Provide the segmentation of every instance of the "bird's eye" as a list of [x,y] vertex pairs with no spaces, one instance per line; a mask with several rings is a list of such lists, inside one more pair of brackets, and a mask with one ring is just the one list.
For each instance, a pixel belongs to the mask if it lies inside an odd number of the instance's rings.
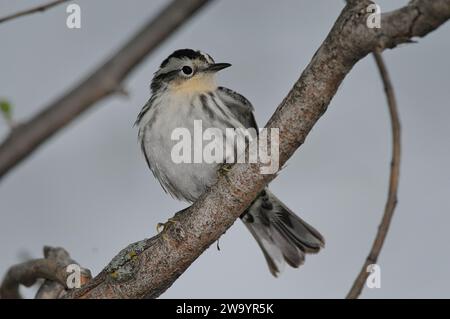
[[182,72],[186,75],[191,75],[193,71],[191,67],[187,66],[183,66],[182,68]]

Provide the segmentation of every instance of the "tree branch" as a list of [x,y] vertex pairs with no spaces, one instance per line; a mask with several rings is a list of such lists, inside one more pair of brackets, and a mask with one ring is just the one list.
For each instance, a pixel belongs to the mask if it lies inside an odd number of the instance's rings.
[[365,283],[369,275],[368,266],[372,264],[376,264],[388,232],[397,202],[397,196],[399,180],[401,149],[401,133],[400,122],[397,108],[397,104],[394,91],[387,69],[380,52],[374,52],[374,57],[382,79],[387,99],[392,129],[392,158],[391,163],[389,184],[388,197],[386,202],[383,216],[370,252],[351,288],[347,296],[348,299],[356,299],[361,293]]
[[[258,194],[276,175],[260,175],[260,163],[255,164],[235,164],[226,176],[220,177],[217,182],[190,207],[175,216],[176,223],[172,223],[161,235],[132,244],[120,252],[105,269],[83,288],[69,292],[64,298],[134,298],[157,297],[171,285],[203,251],[218,239],[234,222]],[[343,10],[329,34],[287,96],[278,107],[266,126],[279,129],[280,145],[280,166],[282,167],[304,141],[311,129],[326,110],[332,98],[347,74],[358,61],[373,51],[394,47],[398,44],[408,42],[413,36],[423,36],[437,28],[450,18],[450,0],[436,0],[432,1],[416,0],[401,9],[382,15],[382,29],[370,29],[366,27],[366,8],[370,1],[362,0],[349,3]]]
[[50,8],[63,3],[63,2],[67,2],[71,0],[55,0],[42,5],[37,6],[29,9],[18,12],[11,15],[0,18],[0,23],[2,23],[16,18],[34,13],[39,12],[43,12]]
[[[19,286],[22,285],[29,287],[35,284],[38,279],[46,279],[38,292],[36,297],[41,299],[46,298],[56,298],[62,295],[64,291],[67,287],[66,283],[67,279],[70,274],[66,271],[66,267],[71,264],[77,264],[63,248],[44,247],[44,254],[45,258],[32,260],[11,267],[7,273],[0,287],[0,299],[16,299],[21,298],[19,291]],[[82,268],[81,284],[88,282],[92,278],[89,270]]]
[[17,125],[7,138],[0,146],[0,178],[32,153],[37,148],[59,130],[68,124],[98,101],[107,96],[114,93],[122,93],[121,83],[128,74],[151,52],[156,48],[196,12],[210,1],[206,0],[193,0],[189,1],[179,0],[174,0],[153,19],[148,23],[108,60],[81,83],[45,108],[39,113],[25,123]]

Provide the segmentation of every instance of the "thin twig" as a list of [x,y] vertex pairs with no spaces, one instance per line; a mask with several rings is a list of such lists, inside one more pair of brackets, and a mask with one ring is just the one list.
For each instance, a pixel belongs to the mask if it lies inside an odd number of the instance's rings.
[[388,232],[397,202],[397,194],[398,190],[400,166],[401,148],[401,130],[396,100],[393,87],[384,61],[380,52],[374,52],[373,54],[382,79],[387,99],[392,129],[392,157],[390,171],[388,197],[386,202],[383,216],[370,252],[351,288],[346,298],[351,299],[355,299],[359,297],[369,275],[368,266],[372,264],[376,264]]
[[28,9],[6,16],[2,18],[0,18],[0,23],[2,23],[16,18],[34,13],[38,12],[42,12],[50,8],[58,5],[62,3],[70,1],[71,0],[54,0],[56,1],[51,1],[45,4],[41,5]]

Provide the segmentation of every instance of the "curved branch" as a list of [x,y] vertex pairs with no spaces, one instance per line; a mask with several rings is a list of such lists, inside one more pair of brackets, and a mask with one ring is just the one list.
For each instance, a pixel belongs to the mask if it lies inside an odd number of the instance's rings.
[[374,52],[374,57],[382,79],[387,99],[392,129],[392,157],[390,171],[388,197],[386,202],[383,216],[370,252],[363,265],[346,298],[351,299],[356,299],[360,295],[370,273],[368,267],[372,264],[376,264],[388,232],[397,202],[397,197],[400,169],[401,145],[401,132],[400,123],[394,91],[387,69],[380,52]]
[[71,0],[55,0],[42,5],[41,5],[28,9],[12,14],[11,15],[0,18],[0,23],[1,23],[23,16],[28,15],[33,13],[46,11],[46,10],[63,3],[63,2],[67,2]]
[[156,48],[195,13],[210,0],[193,0],[189,1],[179,0],[174,0],[153,19],[148,23],[108,60],[81,83],[45,108],[39,113],[25,123],[17,125],[7,138],[0,146],[0,178],[27,157],[37,148],[54,134],[96,103],[103,98],[114,93],[123,93],[121,83],[128,74],[150,53]]
[[[22,285],[29,287],[35,284],[38,279],[45,279],[44,283],[39,290],[37,294],[37,298],[54,298],[59,297],[66,288],[66,281],[70,273],[66,272],[66,267],[71,264],[76,264],[76,262],[70,258],[69,254],[62,248],[45,247],[44,252],[45,258],[32,260],[11,267],[4,278],[0,287],[0,299],[16,299],[21,298],[19,291],[19,286]],[[82,268],[81,278],[80,279],[82,284],[87,282],[92,278],[89,270]]]

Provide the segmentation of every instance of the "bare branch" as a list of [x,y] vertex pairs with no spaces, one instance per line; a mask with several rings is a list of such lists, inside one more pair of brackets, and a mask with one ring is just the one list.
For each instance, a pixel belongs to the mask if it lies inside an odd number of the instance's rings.
[[[70,258],[69,254],[62,248],[45,247],[44,252],[45,258],[32,260],[11,267],[7,273],[0,287],[0,298],[4,299],[21,298],[19,291],[19,286],[22,285],[29,287],[35,284],[39,278],[46,280],[36,296],[39,298],[53,298],[61,296],[66,286],[66,281],[70,273],[66,272],[66,267],[71,264],[76,264],[76,262]],[[88,270],[82,268],[82,278],[81,276],[82,285],[91,279],[91,275]]]
[[[131,245],[125,249],[86,287],[68,294],[66,298],[133,298],[156,297],[165,291],[189,266],[203,251],[213,243],[228,229],[262,189],[275,175],[260,175],[260,164],[235,164],[227,176],[223,176],[196,202],[189,208],[175,217],[176,223],[171,224],[164,232],[164,236],[157,236]],[[302,143],[313,126],[323,114],[344,78],[357,62],[372,51],[395,46],[396,44],[409,41],[410,37],[418,35],[422,36],[438,27],[450,17],[450,1],[415,1],[406,7],[384,15],[382,19],[383,28],[379,30],[367,29],[365,11],[368,1],[361,1],[349,3],[342,12],[330,33],[294,86],[278,108],[266,126],[270,128],[279,128],[280,138],[280,166],[284,165]],[[397,18],[407,24],[400,27],[393,27],[389,23],[397,23]]]
[[124,94],[125,90],[122,87],[121,83],[128,74],[150,53],[156,48],[195,13],[210,0],[193,0],[189,1],[179,0],[174,0],[153,19],[148,23],[108,60],[81,83],[45,108],[39,113],[25,123],[16,126],[0,147],[0,178],[29,155],[46,140],[100,100],[108,95],[116,93]]
[[383,83],[387,99],[391,122],[392,132],[392,158],[391,163],[388,196],[385,207],[383,216],[370,252],[364,263],[347,296],[348,299],[356,299],[361,293],[365,283],[369,275],[368,267],[372,264],[376,264],[388,232],[397,202],[397,196],[399,180],[401,147],[401,131],[396,99],[391,81],[387,69],[380,52],[374,52],[374,57],[380,73]]
[[[67,289],[66,281],[62,284],[59,282],[51,280],[47,278],[36,293],[35,299],[53,299],[60,298],[66,294],[66,287]],[[62,248],[44,247],[44,258],[57,261],[59,267],[66,271],[68,265],[79,264],[74,260],[72,259],[66,250]],[[88,269],[80,267],[81,271],[80,283],[82,287],[83,286],[92,279],[91,273]]]
[[50,8],[71,0],[54,0],[56,1],[51,1],[45,4],[41,5],[28,9],[15,13],[11,15],[0,18],[0,23],[2,23],[19,17],[31,14],[38,12],[43,12]]

